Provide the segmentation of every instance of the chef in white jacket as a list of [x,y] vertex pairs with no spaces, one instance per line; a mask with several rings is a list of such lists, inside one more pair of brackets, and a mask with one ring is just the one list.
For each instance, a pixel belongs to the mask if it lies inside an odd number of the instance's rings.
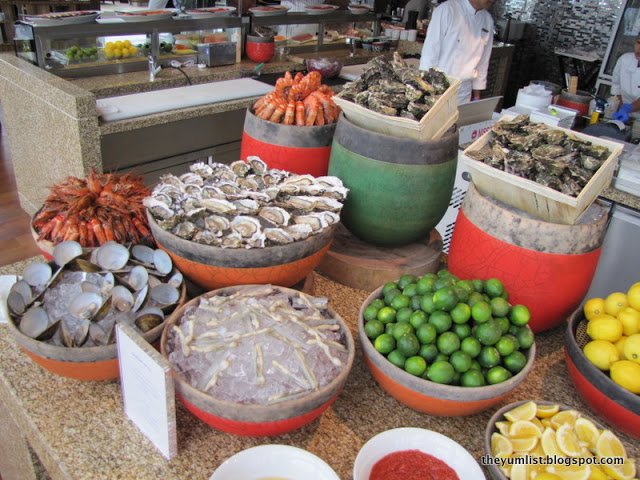
[[486,88],[488,66],[492,48],[494,22],[488,10],[496,0],[448,0],[440,5],[434,10],[430,21],[421,55],[420,69],[424,70],[435,67],[460,80],[461,84],[458,94],[459,105],[480,98],[480,91]]
[[640,117],[640,35],[638,35],[634,45],[634,52],[626,53],[620,56],[615,65],[612,77],[611,94],[616,96],[618,101],[618,109],[612,118],[625,122],[628,121],[630,116],[636,119]]

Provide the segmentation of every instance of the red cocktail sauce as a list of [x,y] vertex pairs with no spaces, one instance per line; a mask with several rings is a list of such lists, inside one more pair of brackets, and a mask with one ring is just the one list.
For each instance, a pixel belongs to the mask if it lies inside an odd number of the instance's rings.
[[455,471],[444,462],[432,456],[417,450],[407,450],[392,453],[387,455],[378,461],[373,467],[368,480],[460,480]]

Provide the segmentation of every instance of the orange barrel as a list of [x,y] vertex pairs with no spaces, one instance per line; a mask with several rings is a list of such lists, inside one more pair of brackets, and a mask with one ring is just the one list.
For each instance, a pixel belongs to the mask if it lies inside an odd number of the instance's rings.
[[479,193],[474,186],[470,185],[456,221],[449,252],[449,270],[461,278],[472,279],[499,278],[504,284],[511,304],[525,304],[531,312],[530,326],[534,332],[540,332],[554,327],[567,318],[580,303],[588,290],[596,269],[608,223],[609,209],[595,203],[581,216],[576,225],[567,225],[545,222]]
[[577,90],[576,94],[571,94],[564,90],[563,89],[556,104],[578,111],[578,115],[588,115],[589,109],[589,105],[593,97],[588,92],[580,90]]
[[336,127],[336,123],[322,126],[307,126],[283,125],[261,119],[254,115],[249,107],[246,114],[241,146],[241,159],[245,160],[250,156],[258,156],[271,168],[276,168],[299,174],[310,174],[314,176],[323,176],[327,175],[333,137]]

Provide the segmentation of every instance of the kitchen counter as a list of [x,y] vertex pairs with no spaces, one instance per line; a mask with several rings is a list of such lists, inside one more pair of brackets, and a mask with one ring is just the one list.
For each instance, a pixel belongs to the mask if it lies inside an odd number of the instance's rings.
[[[313,295],[328,296],[332,307],[343,317],[356,338],[356,358],[345,387],[338,399],[318,420],[295,432],[272,438],[245,438],[218,432],[195,418],[177,402],[178,455],[171,461],[166,460],[123,414],[119,382],[82,382],[51,375],[34,363],[19,350],[5,325],[0,325],[0,399],[4,416],[0,414],[0,432],[9,430],[13,421],[13,437],[3,436],[0,448],[0,468],[4,480],[28,480],[36,476],[8,476],[9,471],[26,471],[29,455],[19,436],[24,437],[54,480],[86,480],[112,478],[125,479],[206,480],[223,460],[243,449],[266,443],[288,444],[309,450],[329,463],[343,480],[350,479],[354,461],[360,447],[375,434],[395,427],[418,427],[430,429],[447,435],[464,446],[478,459],[482,454],[482,436],[489,418],[498,407],[470,417],[432,417],[407,408],[388,395],[376,384],[364,363],[356,332],[357,311],[368,293],[345,287],[313,272]],[[572,406],[593,417],[569,380],[563,357],[563,326],[551,331],[537,336],[537,355],[533,370],[523,384],[510,395],[505,403],[524,399],[547,400]],[[640,458],[640,443],[616,431],[625,444],[630,458]],[[0,274],[17,273],[25,262],[0,268]],[[21,444],[24,450],[22,470],[17,467]],[[10,455],[2,455],[2,447],[12,446]]]

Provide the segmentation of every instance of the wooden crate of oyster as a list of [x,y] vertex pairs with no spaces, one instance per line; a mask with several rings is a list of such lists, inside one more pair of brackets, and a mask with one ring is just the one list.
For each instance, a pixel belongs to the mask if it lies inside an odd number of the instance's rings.
[[[462,157],[471,175],[473,183],[480,192],[513,207],[517,208],[548,222],[571,225],[576,223],[581,214],[593,203],[601,192],[610,185],[617,163],[617,159],[624,148],[621,144],[558,127],[552,127],[553,130],[558,130],[584,141],[590,142],[594,145],[606,147],[612,152],[576,197],[565,194],[536,182],[495,168],[471,157],[468,153],[480,151],[496,135],[491,129],[464,150]],[[498,120],[512,120],[516,116],[506,115]]]

